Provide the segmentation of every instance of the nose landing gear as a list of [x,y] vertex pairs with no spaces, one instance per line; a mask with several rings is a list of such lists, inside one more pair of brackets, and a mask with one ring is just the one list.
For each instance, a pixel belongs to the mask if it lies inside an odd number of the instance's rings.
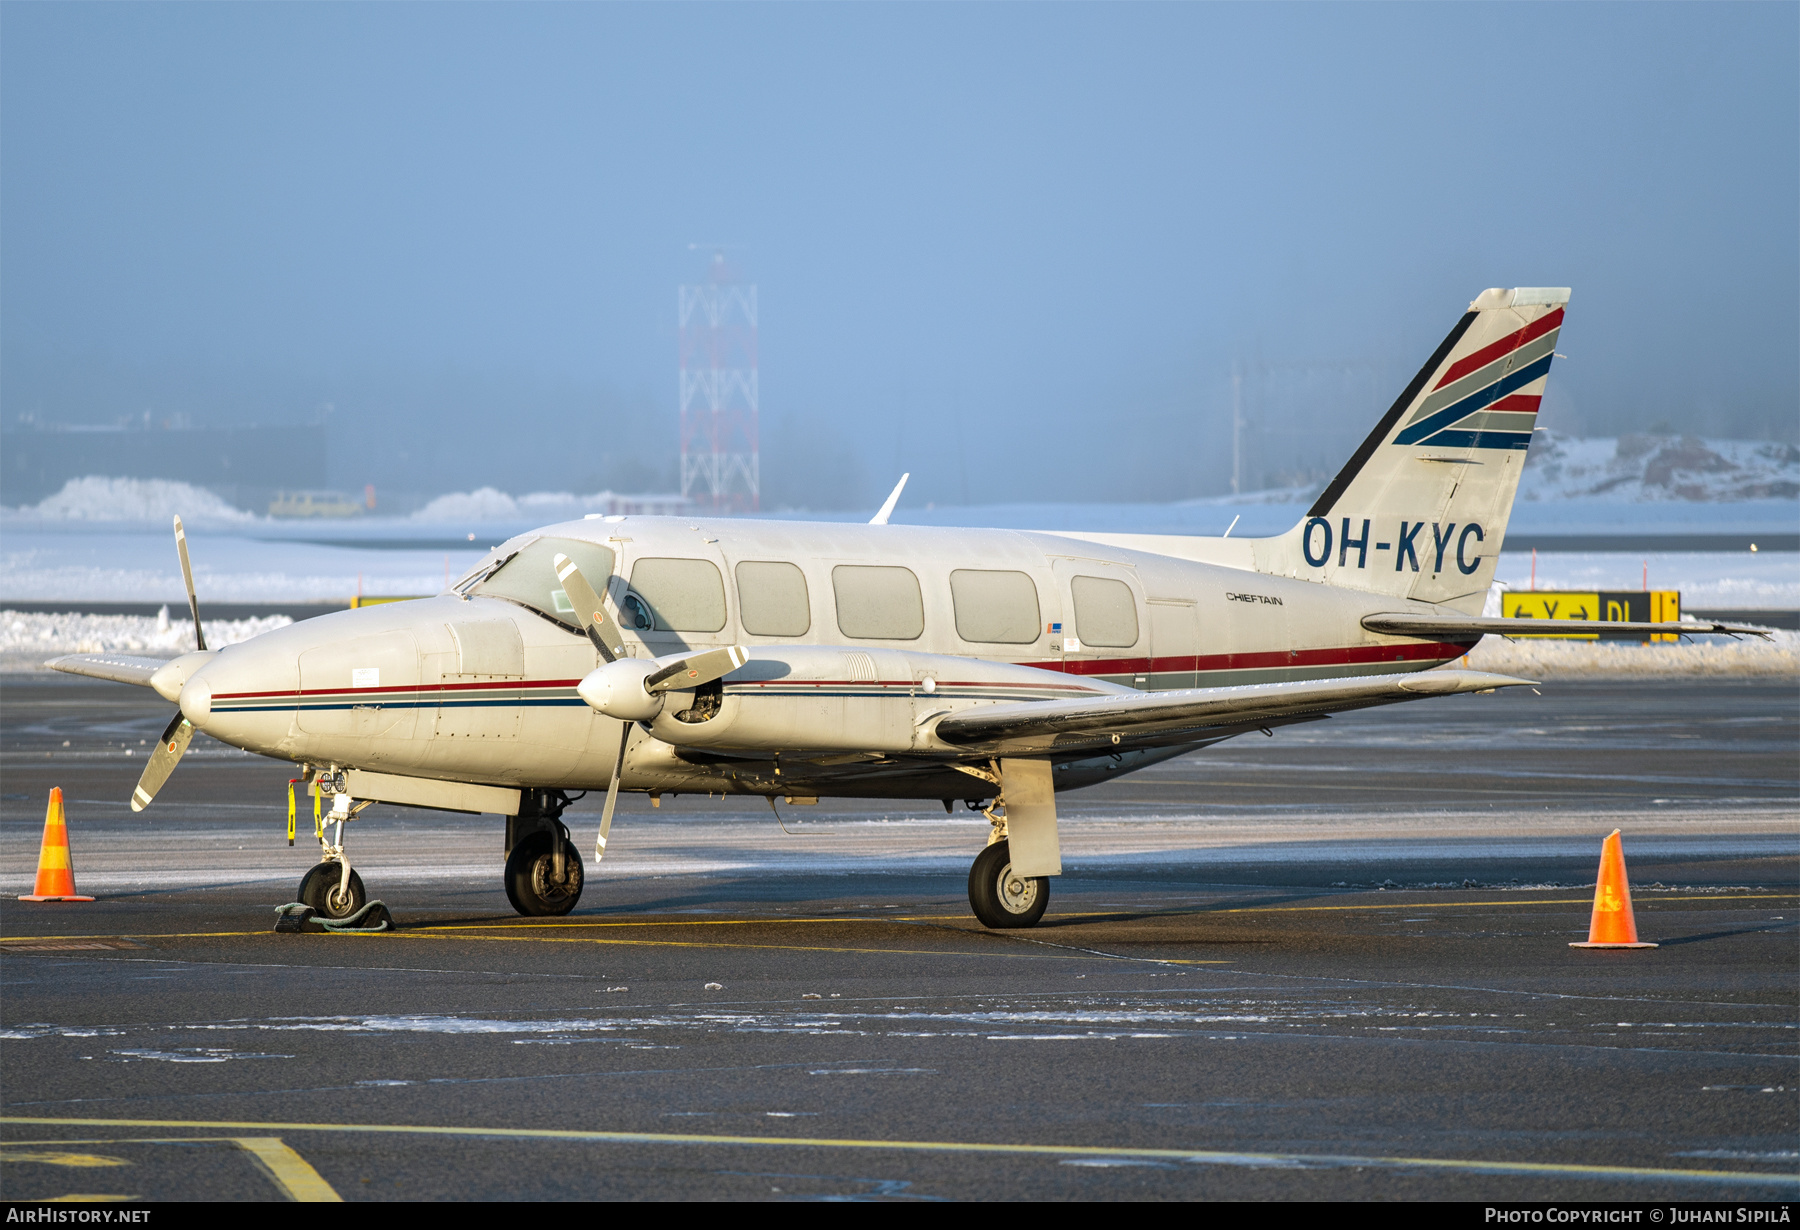
[[[369,805],[369,800],[357,803],[343,790],[344,778],[341,772],[320,772],[316,784],[319,791],[332,794],[332,809],[317,826],[316,834],[320,844],[322,861],[309,870],[301,882],[297,896],[300,902],[313,908],[316,915],[334,920],[349,918],[367,905],[367,894],[359,875],[351,866],[344,844],[343,827]],[[326,826],[334,826],[333,840],[327,841]]]

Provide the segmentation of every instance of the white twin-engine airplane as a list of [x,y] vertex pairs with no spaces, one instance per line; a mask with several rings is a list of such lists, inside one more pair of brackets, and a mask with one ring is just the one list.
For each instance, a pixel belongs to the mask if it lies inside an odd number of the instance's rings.
[[[560,817],[574,791],[607,790],[594,857],[603,856],[619,791],[756,795],[809,803],[824,795],[965,801],[993,826],[968,878],[972,911],[989,928],[1034,925],[1061,865],[1054,797],[1229,738],[1369,706],[1524,684],[1528,680],[1440,666],[1465,654],[1484,633],[1518,632],[1519,622],[1481,617],[1569,295],[1568,289],[1490,289],[1477,298],[1301,521],[1281,537],[1247,539],[916,528],[886,525],[893,498],[869,525],[608,516],[554,525],[511,539],[440,596],[319,616],[214,652],[204,649],[183,528],[174,526],[200,649],[170,661],[82,653],[49,663],[61,671],[150,686],[179,707],[133,796],[134,810],[148,805],[199,729],[230,745],[304,766],[311,791],[331,803],[317,831],[324,859],[304,877],[299,898],[327,918],[351,917],[367,900],[344,846],[343,826],[372,801],[507,816],[504,887],[524,915],[566,914],[583,891],[583,860]],[[1751,631],[1725,625],[1533,620],[1533,631]]]

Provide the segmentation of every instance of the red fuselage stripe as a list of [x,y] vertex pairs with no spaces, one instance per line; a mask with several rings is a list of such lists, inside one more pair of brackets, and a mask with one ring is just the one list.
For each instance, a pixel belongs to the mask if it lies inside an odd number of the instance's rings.
[[1066,673],[1093,675],[1159,674],[1193,671],[1197,672],[1372,664],[1399,661],[1440,661],[1466,654],[1468,646],[1455,643],[1425,643],[1252,653],[1133,659],[1070,660],[1063,663]]
[[[1016,664],[1041,669],[1061,668],[1063,673],[1081,675],[1127,675],[1356,665],[1403,661],[1439,661],[1463,655],[1470,647],[1455,641],[1231,654],[1114,659],[1068,659]],[[283,689],[268,691],[215,694],[216,701],[343,695],[349,693],[374,696],[401,693],[541,690],[576,687],[579,679],[486,681],[466,683],[405,685],[373,688]],[[830,687],[858,686],[883,687],[916,687],[915,680],[775,680],[752,682],[756,685]],[[969,680],[937,682],[939,687],[960,687],[1042,689],[1045,684]]]

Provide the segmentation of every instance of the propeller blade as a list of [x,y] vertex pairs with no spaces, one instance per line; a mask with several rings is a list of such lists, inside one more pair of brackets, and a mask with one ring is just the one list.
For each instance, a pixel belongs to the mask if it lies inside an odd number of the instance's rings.
[[198,610],[197,598],[184,528],[180,516],[174,516],[174,533],[191,613],[195,630],[197,650],[203,652],[206,648]]
[[142,811],[152,800],[171,774],[187,749],[194,734],[194,726],[178,712],[163,733],[132,795],[130,806],[134,812]]
[[597,837],[594,857],[597,864],[603,859],[611,824],[615,810],[625,757],[634,723],[623,722],[620,743],[602,812],[601,822]]
[[644,681],[645,692],[652,695],[671,690],[698,687],[718,679],[745,664],[748,659],[748,648],[743,646],[729,646],[686,656],[647,676]]
[[609,619],[602,601],[576,565],[569,557],[559,553],[553,557],[553,566],[578,619],[587,635],[606,662],[613,662],[624,655],[624,645],[616,621]]

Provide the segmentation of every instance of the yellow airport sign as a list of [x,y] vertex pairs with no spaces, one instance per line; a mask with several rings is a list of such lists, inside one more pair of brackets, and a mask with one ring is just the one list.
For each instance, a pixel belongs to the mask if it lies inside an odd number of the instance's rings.
[[[1541,591],[1507,592],[1502,595],[1501,613],[1504,618],[1649,622],[1680,622],[1680,591],[1642,591]],[[1604,639],[1677,641],[1678,635],[1672,634],[1608,634]],[[1601,634],[1548,633],[1540,635],[1546,638],[1600,640]],[[1527,633],[1509,634],[1519,636],[1535,635]]]
[[351,599],[350,603],[351,609],[357,609],[379,605],[418,600],[429,595],[379,596],[367,596],[358,594]]

